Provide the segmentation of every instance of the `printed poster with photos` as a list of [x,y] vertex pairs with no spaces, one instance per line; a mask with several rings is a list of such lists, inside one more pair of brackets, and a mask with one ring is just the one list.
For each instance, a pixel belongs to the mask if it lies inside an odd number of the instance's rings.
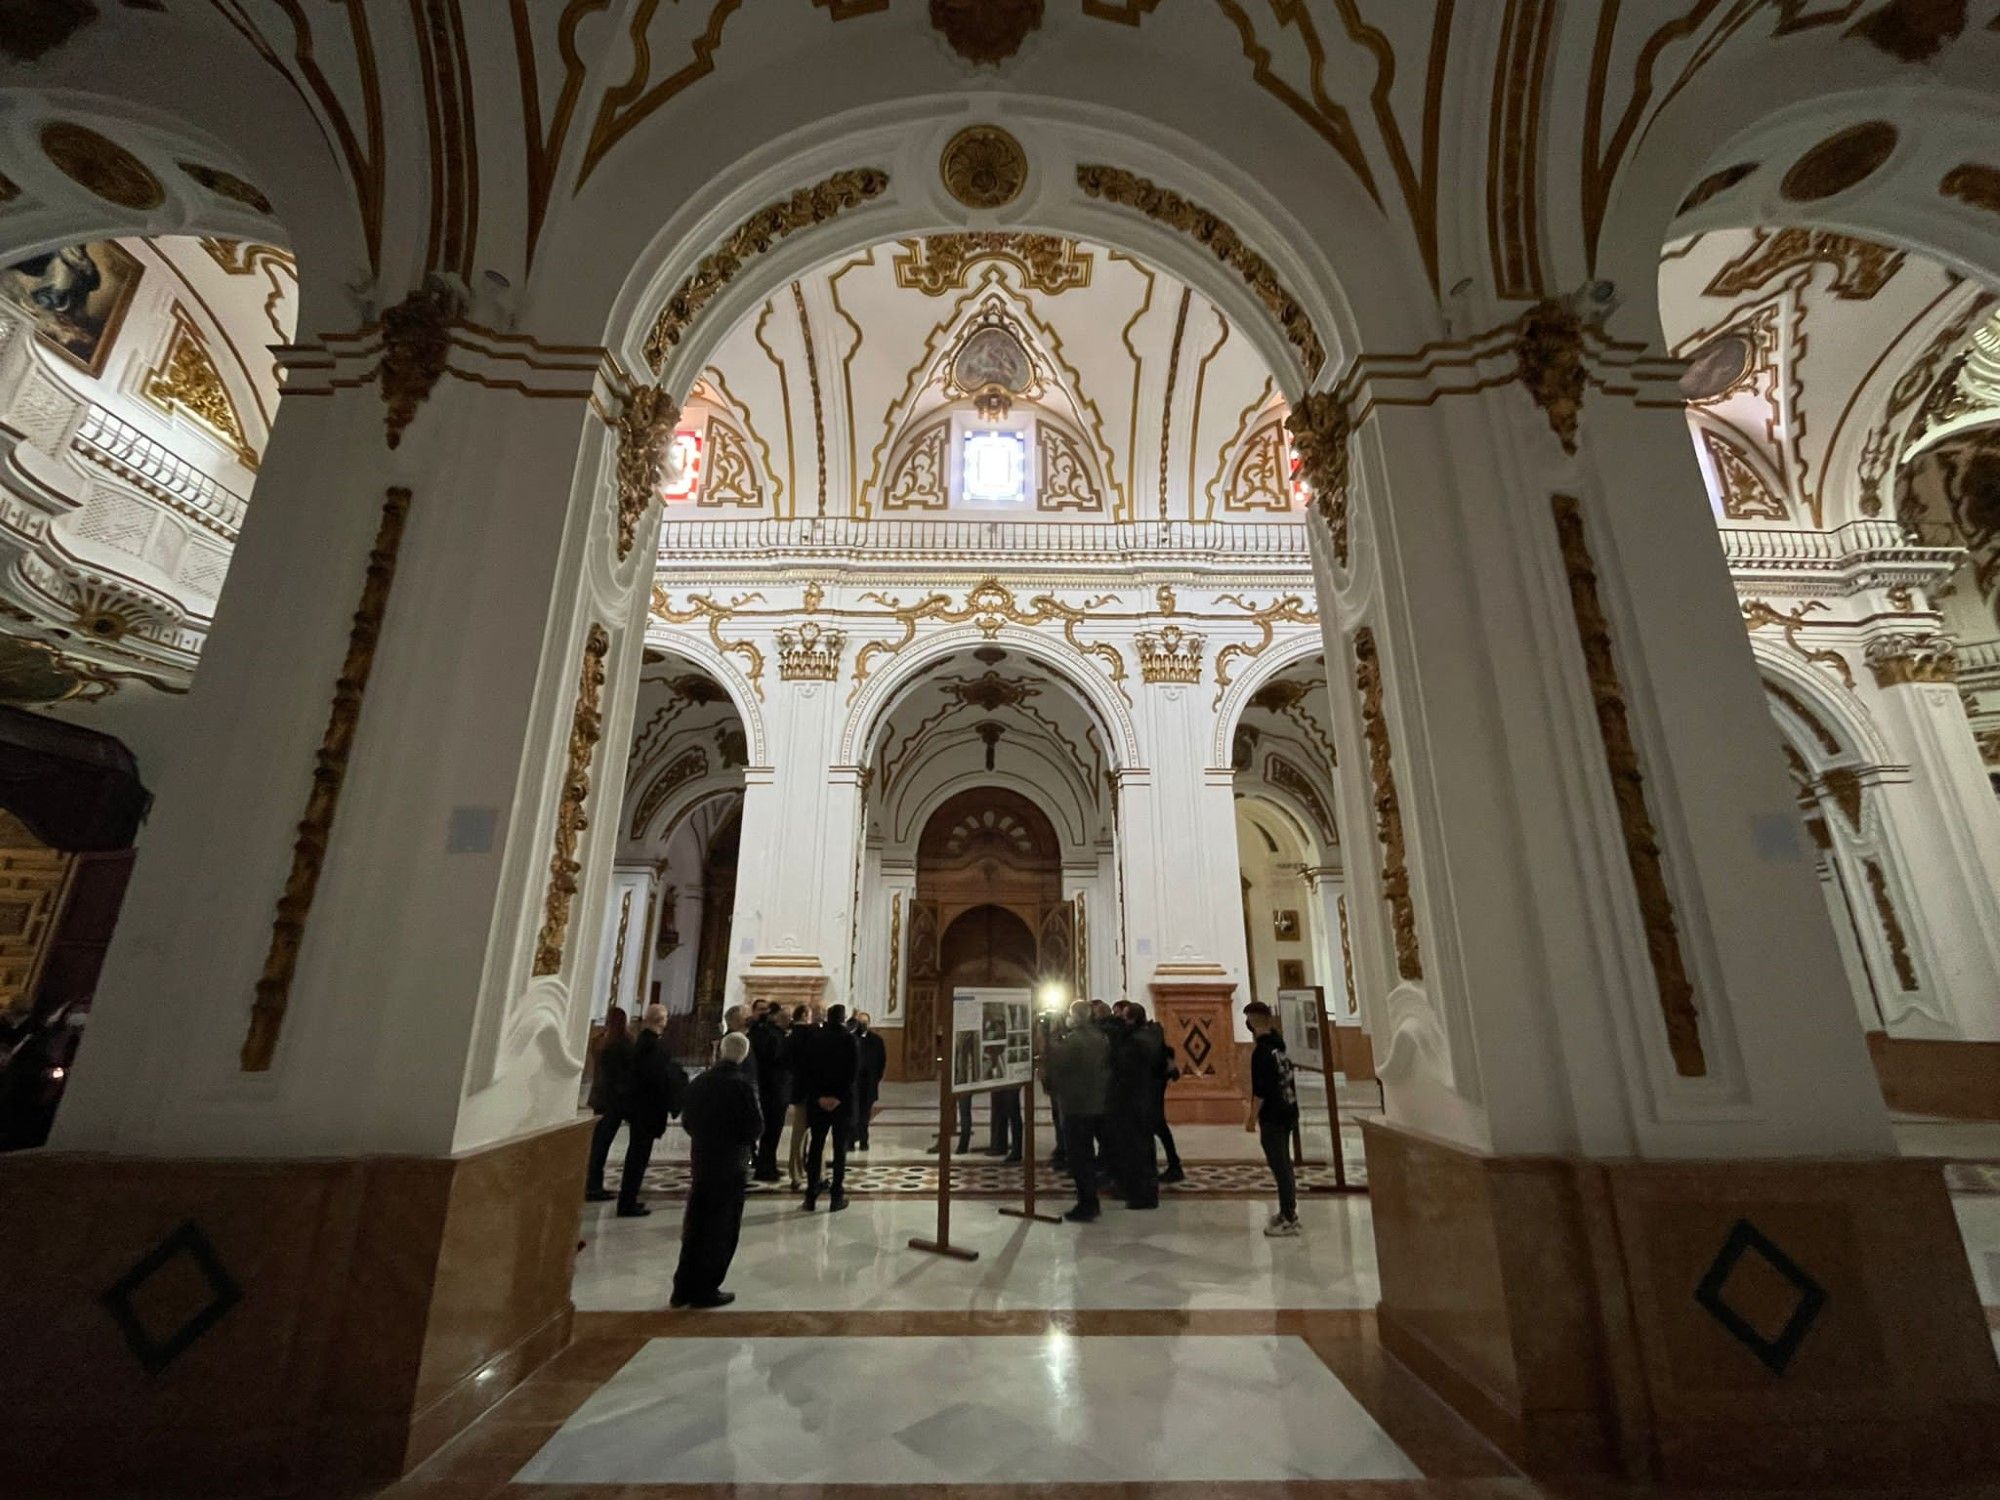
[[1295,1068],[1325,1073],[1328,1067],[1322,1053],[1321,992],[1318,987],[1296,989],[1282,989],[1278,992],[1276,1009],[1287,1052]]
[[952,1008],[951,1086],[954,1093],[984,1091],[1029,1083],[1033,1067],[1034,1016],[1031,991],[1024,989],[959,989],[954,992]]

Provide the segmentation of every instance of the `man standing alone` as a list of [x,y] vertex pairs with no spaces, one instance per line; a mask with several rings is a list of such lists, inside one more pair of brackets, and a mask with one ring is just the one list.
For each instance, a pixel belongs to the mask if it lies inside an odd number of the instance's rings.
[[732,1302],[735,1295],[720,1289],[738,1244],[752,1154],[763,1132],[757,1092],[745,1068],[750,1046],[742,1033],[732,1031],[721,1040],[718,1063],[701,1074],[687,1089],[682,1122],[691,1139],[692,1180],[682,1225],[682,1248],[673,1283],[670,1307],[716,1308]]
[[1279,1192],[1279,1207],[1264,1231],[1268,1237],[1296,1237],[1302,1232],[1297,1215],[1295,1176],[1290,1156],[1291,1137],[1299,1118],[1293,1070],[1272,1008],[1259,1000],[1245,1005],[1243,1013],[1254,1038],[1251,1068],[1252,1107],[1245,1129],[1257,1132]]
[[853,1151],[864,1153],[869,1150],[869,1131],[870,1119],[878,1101],[881,1083],[886,1070],[886,1046],[884,1040],[872,1030],[872,1018],[867,1012],[857,1012],[853,1019],[853,1030],[859,1053],[859,1067],[853,1126]]
[[806,1030],[800,1050],[798,1089],[803,1099],[809,1136],[806,1165],[807,1183],[803,1207],[806,1212],[814,1211],[822,1184],[823,1154],[829,1133],[834,1141],[830,1213],[847,1208],[844,1178],[849,1131],[856,1100],[860,1055],[856,1037],[845,1028],[846,1008],[837,1004],[828,1009],[825,1024]]

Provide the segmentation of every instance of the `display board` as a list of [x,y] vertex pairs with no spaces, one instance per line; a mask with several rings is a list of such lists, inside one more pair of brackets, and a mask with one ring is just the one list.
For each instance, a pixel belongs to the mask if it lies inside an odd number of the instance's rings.
[[1328,1061],[1323,1054],[1324,1027],[1322,1023],[1323,1001],[1320,987],[1278,990],[1276,1009],[1287,1052],[1295,1068],[1324,1074],[1328,1072]]
[[951,1090],[955,1094],[995,1090],[1028,1083],[1033,1073],[1033,1001],[1028,989],[981,989],[959,989],[953,992],[950,1061]]

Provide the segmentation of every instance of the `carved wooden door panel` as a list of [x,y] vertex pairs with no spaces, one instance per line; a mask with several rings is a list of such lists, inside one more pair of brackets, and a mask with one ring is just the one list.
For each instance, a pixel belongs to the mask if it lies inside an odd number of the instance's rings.
[[940,1044],[938,1033],[940,1022],[939,907],[936,901],[911,899],[907,961],[908,977],[904,1041],[904,1075],[907,1079],[928,1081],[936,1079],[936,1058]]

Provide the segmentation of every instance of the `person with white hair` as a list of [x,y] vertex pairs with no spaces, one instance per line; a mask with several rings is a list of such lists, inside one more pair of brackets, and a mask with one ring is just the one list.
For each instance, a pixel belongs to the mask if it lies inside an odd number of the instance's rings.
[[689,1084],[683,1104],[682,1123],[690,1138],[692,1179],[682,1223],[682,1246],[669,1305],[674,1308],[717,1308],[731,1303],[735,1296],[721,1287],[737,1247],[752,1161],[764,1127],[757,1091],[745,1067],[751,1048],[744,1034],[731,1030],[719,1043],[718,1062]]

